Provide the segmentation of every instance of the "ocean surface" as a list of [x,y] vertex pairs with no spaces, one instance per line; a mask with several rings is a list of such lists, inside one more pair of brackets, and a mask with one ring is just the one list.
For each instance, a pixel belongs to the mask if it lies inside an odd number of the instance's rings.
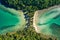
[[1,9],[0,10],[0,30],[10,27],[16,25],[19,21],[18,17],[13,15],[10,13]]
[[39,32],[45,35],[51,35],[58,38],[60,40],[60,8],[58,6],[57,8],[53,8],[49,10],[44,12],[45,13],[40,14],[40,16],[39,16],[37,25],[40,31]]
[[20,11],[18,11],[14,9],[10,8],[6,8],[5,6],[1,5],[0,6],[0,34],[3,34],[8,32],[17,31],[19,29],[25,27],[23,26],[25,22],[23,13]]

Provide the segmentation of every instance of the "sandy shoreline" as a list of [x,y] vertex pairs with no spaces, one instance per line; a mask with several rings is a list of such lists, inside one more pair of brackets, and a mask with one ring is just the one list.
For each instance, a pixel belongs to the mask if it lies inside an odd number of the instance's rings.
[[[33,27],[34,27],[36,32],[39,33],[41,33],[41,30],[37,24],[39,22],[39,18],[41,15],[42,14],[47,11],[51,10],[51,9],[60,7],[60,5],[58,5],[45,9],[41,10],[37,10],[34,15],[33,20]],[[46,35],[47,39],[48,38],[52,36],[50,35]],[[51,37],[54,38],[53,37],[55,38],[55,36]],[[42,33],[43,34],[45,35],[46,34]]]
[[45,12],[54,8],[60,7],[60,5],[55,5],[57,6],[53,6],[49,8],[41,10],[37,10],[34,15],[33,20],[33,27],[34,27],[36,32],[39,33],[41,32],[38,30],[40,30],[36,24],[37,24],[38,20],[37,20],[40,15],[41,14]]
[[[8,32],[15,32],[19,30],[23,30],[25,28],[25,24],[26,24],[25,18],[24,18],[24,15],[23,12],[21,10],[16,10],[12,8],[7,8],[7,7],[5,7],[4,5],[0,5],[0,9],[3,10],[3,12],[6,12],[6,13],[12,14],[10,16],[12,15],[13,16],[15,17],[16,15],[17,19],[18,19],[18,23],[17,24],[14,24],[14,26],[9,27],[10,25],[7,26],[7,27],[1,30],[0,30],[0,34],[4,34]],[[13,23],[13,21],[15,21],[15,19],[14,20],[13,19],[11,19],[12,22],[11,23]],[[8,17],[10,18],[9,16]],[[12,21],[13,20],[13,21]],[[8,22],[7,23],[8,23]],[[12,25],[13,25],[13,24]]]

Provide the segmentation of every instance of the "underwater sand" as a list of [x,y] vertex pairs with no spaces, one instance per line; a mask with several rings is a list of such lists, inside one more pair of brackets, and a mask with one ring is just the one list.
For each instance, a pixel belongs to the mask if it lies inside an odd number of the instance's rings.
[[22,30],[25,26],[23,25],[25,25],[25,21],[24,16],[22,11],[19,11],[11,8],[7,8],[2,5],[0,5],[0,34],[4,34],[8,32],[13,32],[18,30]]

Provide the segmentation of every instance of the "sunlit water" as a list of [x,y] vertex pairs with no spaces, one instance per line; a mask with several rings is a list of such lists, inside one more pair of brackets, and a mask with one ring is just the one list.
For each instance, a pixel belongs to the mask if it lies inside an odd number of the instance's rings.
[[40,14],[37,24],[40,31],[39,32],[46,35],[50,35],[54,36],[58,38],[58,40],[60,40],[60,8],[58,7],[56,8],[52,8],[54,9],[48,10],[48,11],[41,14]]
[[8,32],[17,31],[18,29],[21,30],[23,30],[19,28],[24,28],[24,26],[23,26],[25,22],[24,17],[22,11],[19,12],[19,11],[9,8],[7,8],[2,5],[0,5],[0,34],[3,34]]

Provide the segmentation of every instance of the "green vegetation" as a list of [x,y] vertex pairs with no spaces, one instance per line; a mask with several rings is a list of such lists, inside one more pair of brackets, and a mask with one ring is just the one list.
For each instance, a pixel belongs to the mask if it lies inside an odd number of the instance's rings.
[[[33,12],[37,11],[35,10],[40,10],[45,8],[49,8],[48,7],[60,4],[60,0],[2,0],[2,4],[5,4],[7,6],[12,7],[16,9],[23,10],[24,12],[28,12],[28,14],[30,17],[33,17],[34,13]],[[31,15],[32,16],[30,16],[30,15]]]
[[22,31],[17,31],[17,32],[13,34],[7,33],[4,35],[0,35],[0,40],[54,40],[51,38],[45,38],[41,36],[41,34],[35,32],[33,28],[31,27],[28,28]]
[[[19,10],[22,10],[23,12],[27,12],[27,14],[30,18],[30,27],[27,27],[29,28],[22,30],[24,31],[19,31],[13,34],[7,33],[5,34],[7,35],[2,35],[0,36],[0,40],[54,40],[52,38],[48,38],[48,39],[41,36],[41,34],[37,33],[36,33],[32,27],[33,27],[32,24],[33,22],[32,21],[34,13],[36,10],[42,10],[42,9],[50,7],[55,5],[59,5],[60,4],[60,0],[2,0],[1,3],[6,6]],[[56,40],[56,39],[55,38],[55,40]]]

